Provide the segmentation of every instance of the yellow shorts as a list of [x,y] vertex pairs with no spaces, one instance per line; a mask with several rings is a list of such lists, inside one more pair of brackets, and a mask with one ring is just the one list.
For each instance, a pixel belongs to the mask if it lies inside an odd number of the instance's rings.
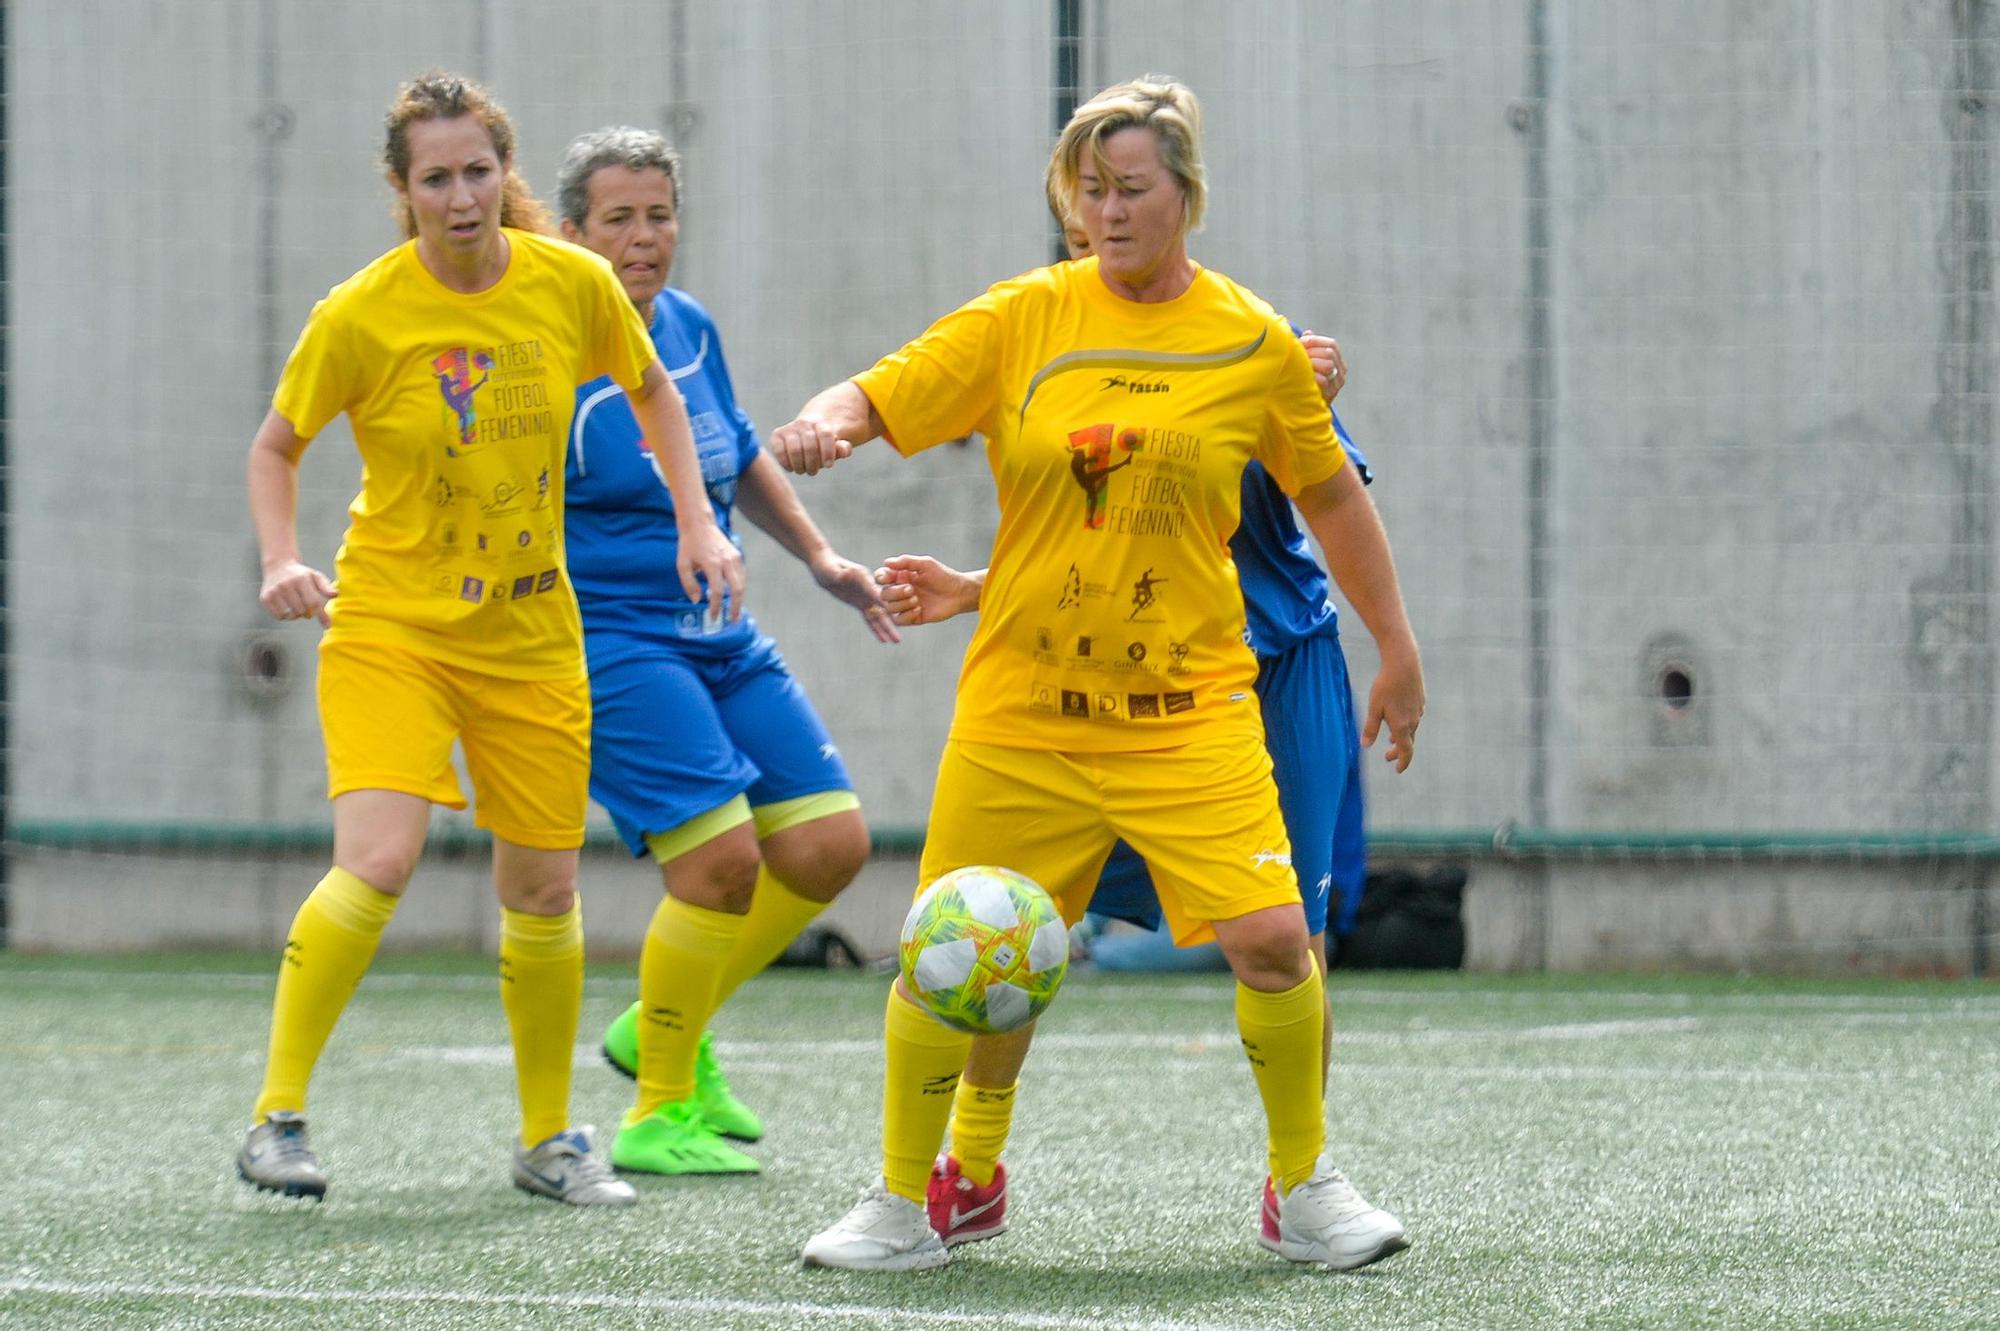
[[451,666],[390,644],[321,642],[317,698],[328,757],[329,798],[364,788],[408,793],[456,809],[467,803],[451,761],[452,742],[459,741],[477,801],[477,824],[509,842],[536,849],[574,849],[582,844],[588,794],[590,710],[587,680],[517,680]]
[[1259,731],[1247,728],[1168,749],[1111,753],[1066,753],[948,740],[940,765],[920,868],[920,888],[951,869],[980,864],[1004,865],[1026,874],[1049,890],[1069,923],[1082,918],[1115,840],[1123,838],[1147,861],[1174,942],[1184,947],[1213,937],[1212,923],[1271,907],[1302,907],[1267,751]]

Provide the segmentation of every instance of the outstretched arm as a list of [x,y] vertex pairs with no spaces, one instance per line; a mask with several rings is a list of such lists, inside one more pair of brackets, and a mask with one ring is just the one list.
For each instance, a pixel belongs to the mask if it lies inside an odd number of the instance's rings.
[[741,513],[807,566],[819,586],[843,602],[858,609],[871,632],[883,643],[900,642],[900,636],[867,569],[840,556],[813,522],[784,473],[770,455],[760,452],[739,478],[736,502]]
[[249,505],[260,554],[262,577],[259,600],[268,613],[281,621],[313,617],[323,626],[331,624],[326,604],[337,594],[335,584],[319,571],[300,562],[296,531],[297,475],[300,460],[309,441],[300,437],[289,420],[272,408],[253,438],[247,463]]
[[885,560],[884,566],[876,570],[875,579],[882,587],[882,601],[896,624],[906,626],[937,623],[958,615],[977,612],[988,570],[981,569],[968,573],[958,571],[928,556],[898,555]]
[[1323,552],[1338,584],[1375,639],[1382,662],[1368,701],[1362,734],[1364,744],[1371,747],[1381,726],[1387,724],[1390,741],[1384,757],[1404,771],[1413,757],[1415,735],[1424,710],[1425,692],[1418,648],[1406,614],[1386,534],[1371,498],[1362,486],[1355,465],[1343,465],[1329,478],[1303,488],[1294,499]]
[[806,402],[795,419],[773,432],[768,447],[785,471],[811,475],[849,456],[855,447],[883,435],[885,426],[874,406],[858,384],[849,379],[824,390]]
[[672,497],[678,537],[677,571],[683,588],[692,602],[705,601],[710,616],[721,617],[726,593],[728,617],[733,621],[741,614],[746,580],[740,553],[721,531],[708,500],[684,402],[657,359],[646,371],[638,392],[627,394],[635,416]]

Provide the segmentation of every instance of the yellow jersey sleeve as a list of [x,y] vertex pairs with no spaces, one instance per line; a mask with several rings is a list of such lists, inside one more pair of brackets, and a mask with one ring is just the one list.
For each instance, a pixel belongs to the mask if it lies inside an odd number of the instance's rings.
[[1320,394],[1303,344],[1280,319],[1272,337],[1283,345],[1283,358],[1275,383],[1266,399],[1265,426],[1256,455],[1287,496],[1331,476],[1344,464],[1345,456],[1332,430],[1330,410]]
[[288,421],[301,439],[312,440],[356,398],[359,364],[338,317],[326,299],[317,302],[284,367],[273,400],[273,408]]
[[999,403],[1010,297],[1004,287],[997,287],[936,321],[926,332],[853,378],[883,419],[889,443],[906,456],[941,443],[963,438],[977,430],[992,435],[991,419]]

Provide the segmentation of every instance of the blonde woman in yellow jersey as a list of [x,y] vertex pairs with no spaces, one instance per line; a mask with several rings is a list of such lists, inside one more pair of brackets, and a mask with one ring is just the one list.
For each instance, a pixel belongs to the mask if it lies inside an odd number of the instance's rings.
[[[588,782],[589,705],[578,612],[564,566],[562,466],[575,384],[607,373],[624,388],[672,490],[681,520],[680,579],[714,613],[741,605],[741,560],[711,517],[684,409],[619,281],[601,257],[546,235],[548,215],[512,170],[514,134],[504,111],[478,85],[435,71],[404,85],[388,113],[385,163],[408,241],[335,288],[315,309],[287,364],[248,461],[249,498],[263,562],[262,605],[279,620],[316,618],[323,626],[318,687],[334,818],[334,866],[301,905],[283,950],[264,1083],[237,1166],[246,1182],[284,1195],[323,1197],[327,1181],[305,1134],[306,1087],[314,1062],[364,971],[420,855],[433,803],[466,806],[449,756],[461,744],[481,824],[493,833],[502,998],[512,1036],[522,1119],[512,1172],[516,1187],[574,1204],[628,1204],[635,1198],[568,1118],[570,1070],[581,996],[583,943],[575,889]],[[301,560],[295,529],[297,470],[307,442],[344,411],[365,466],[333,581]]]
[[[1177,942],[1217,937],[1237,976],[1237,1020],[1269,1126],[1268,1166],[1279,1198],[1278,1253],[1336,1269],[1365,1265],[1407,1246],[1401,1222],[1365,1201],[1323,1154],[1323,978],[1313,959],[1263,738],[1242,601],[1225,544],[1238,519],[1241,471],[1254,457],[1296,501],[1383,657],[1363,726],[1369,741],[1386,724],[1391,761],[1406,767],[1423,707],[1422,672],[1381,525],[1338,445],[1305,352],[1283,318],[1251,293],[1189,259],[1185,244],[1206,203],[1197,102],[1186,87],[1152,76],[1108,89],[1077,110],[1051,157],[1048,186],[1086,233],[1095,257],[1032,272],[994,287],[861,375],[818,394],[770,442],[781,464],[809,475],[882,434],[903,454],[976,431],[986,436],[1001,509],[979,628],[967,652],[920,869],[922,883],[963,864],[1006,863],[1048,886],[1072,921],[1082,913],[1112,844],[1121,836],[1147,860]],[[887,1004],[883,1177],[841,1221],[806,1243],[806,1263],[872,1271],[941,1266],[950,1254],[925,1212],[927,1183],[972,1041],[928,1018],[898,983]]]

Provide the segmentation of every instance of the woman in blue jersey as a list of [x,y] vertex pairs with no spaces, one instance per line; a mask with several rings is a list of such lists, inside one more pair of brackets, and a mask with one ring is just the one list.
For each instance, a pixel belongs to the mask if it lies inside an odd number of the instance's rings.
[[[1352,693],[1326,577],[1300,531],[1290,502],[1262,466],[1253,461],[1243,474],[1240,524],[1228,541],[1243,594],[1266,738],[1314,952],[1325,958],[1328,926],[1349,929],[1366,872],[1359,737]],[[948,1245],[995,1237],[1006,1228],[1006,1171],[999,1158],[1009,1133],[1018,1077],[1033,1035],[1032,1028],[976,1044],[954,1097],[950,1152],[940,1156],[930,1180],[928,1207],[932,1225]],[[929,624],[978,610],[986,570],[964,573],[926,556],[895,556],[876,571],[886,605],[901,626]],[[1173,948],[1145,860],[1121,841],[1104,867],[1090,911],[1158,930],[1136,949],[1151,955]],[[1346,382],[1346,365],[1334,340],[1303,332],[1322,393],[1330,403]],[[1335,412],[1334,433],[1365,484],[1373,482],[1368,463]],[[1072,260],[1089,254],[1088,237],[1064,220],[1064,239]],[[1267,1187],[1261,1222],[1267,1240],[1274,1228],[1275,1197]],[[1331,1005],[1321,1061],[1330,1062]],[[1213,942],[1191,949],[1219,955]]]
[[[757,1140],[764,1128],[722,1077],[706,1028],[711,1015],[742,981],[763,968],[855,877],[869,852],[869,834],[840,754],[771,640],[746,615],[733,623],[688,600],[673,573],[678,536],[672,499],[655,471],[633,415],[607,380],[580,387],[566,471],[569,566],[582,611],[593,703],[591,796],[604,806],[634,854],[654,856],[666,890],[642,948],[638,1001],[606,1031],[606,1054],[639,1084],[611,1151],[618,1168],[662,1174],[755,1173],[759,1164],[724,1139]],[[678,159],[661,135],[615,127],[580,137],[566,152],[557,187],[562,232],[610,261],[687,403],[709,500],[726,534],[734,506],[809,566],[820,587],[858,609],[879,641],[898,639],[868,571],[840,557],[814,525],[737,402],[714,324],[698,302],[666,284],[678,238]]]

